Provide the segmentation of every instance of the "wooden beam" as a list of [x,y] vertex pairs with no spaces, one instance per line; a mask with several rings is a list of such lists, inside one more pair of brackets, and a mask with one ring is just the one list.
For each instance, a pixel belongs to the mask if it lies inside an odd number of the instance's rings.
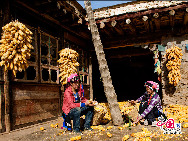
[[153,43],[160,42],[162,35],[166,35],[171,33],[172,31],[168,29],[169,30],[162,31],[155,33],[136,35],[132,35],[124,36],[120,38],[119,37],[117,38],[113,37],[115,38],[108,38],[107,40],[103,40],[104,48],[105,49],[117,48],[122,47],[138,45],[145,44],[149,44]]
[[150,24],[151,32],[154,32],[154,29],[152,20],[148,23]]
[[157,18],[153,18],[154,24],[155,22],[156,30],[157,31],[161,30],[160,29],[160,24],[161,22],[159,18],[155,19]]
[[174,26],[174,19],[175,19],[174,15],[169,15],[169,19],[170,25],[173,29]]
[[111,24],[111,22],[106,22],[108,23],[104,23],[110,28],[114,30],[112,31],[116,31],[114,32],[117,33],[121,36],[124,35],[123,29],[121,27],[117,22],[116,25],[113,27]]
[[122,36],[123,35],[124,35],[123,29],[122,29],[120,25],[116,24],[113,28],[115,29],[118,34]]
[[143,21],[145,28],[145,29],[148,33],[150,31],[149,24],[148,20],[144,21]]
[[112,59],[115,58],[113,59],[117,58],[121,59],[122,58],[133,56],[140,56],[153,54],[153,52],[146,52],[144,53],[137,53],[123,54],[120,55],[118,54],[111,55],[108,57]]
[[86,42],[83,42],[81,39],[77,38],[69,33],[68,32],[64,32],[64,39],[68,40],[75,43],[75,44],[79,45],[83,47],[87,47]]
[[70,32],[82,38],[86,39],[90,39],[90,38],[82,36],[81,35],[70,28],[66,26],[61,24],[61,22],[46,14],[43,14],[38,11],[37,10],[32,8],[26,4],[22,2],[19,0],[16,1],[16,2],[21,5],[25,7],[38,15],[42,16],[43,17],[48,20],[49,20],[54,23],[60,26]]
[[184,35],[188,33],[188,28],[186,28],[182,26],[181,28],[178,27],[171,30],[171,27],[162,30],[158,32],[154,32],[149,34],[131,35],[124,36],[120,38],[121,37],[115,38],[117,37],[111,38],[109,38],[105,40],[103,40],[104,49],[118,48],[120,47],[133,46],[137,45],[146,44],[157,43],[161,41],[162,36],[173,35],[179,33],[179,36]]
[[74,16],[80,18],[78,16],[80,15],[77,15],[74,8],[65,1],[59,1],[59,4],[65,8],[63,9],[65,9],[74,15]]
[[184,16],[184,25],[187,25],[188,21],[188,13],[186,12]]
[[109,37],[113,36],[112,35],[112,33],[106,29],[105,30],[105,26],[104,28],[99,28],[99,31],[101,31]]
[[127,25],[131,31],[131,34],[136,34],[136,30],[135,26],[131,23],[129,24],[127,24]]

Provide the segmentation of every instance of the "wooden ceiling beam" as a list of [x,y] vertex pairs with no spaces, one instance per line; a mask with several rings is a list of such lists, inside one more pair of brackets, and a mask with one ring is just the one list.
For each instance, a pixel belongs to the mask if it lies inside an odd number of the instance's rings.
[[136,34],[136,30],[135,26],[131,23],[129,24],[127,24],[127,25],[131,32],[131,34]]
[[175,16],[173,15],[169,15],[169,19],[170,25],[173,29],[174,25],[175,22],[173,21],[175,20]]
[[154,32],[154,29],[152,20],[150,20],[149,25],[150,23],[151,32]]
[[147,52],[143,53],[136,53],[122,54],[115,54],[108,56],[108,58],[113,59],[117,58],[118,59],[129,57],[138,56],[149,55],[154,53],[152,52]]
[[[103,40],[104,49],[107,49],[116,48],[130,46],[145,44],[149,44],[153,43],[160,42],[160,41],[163,35],[164,36],[165,36],[169,34],[177,33],[177,31],[179,28],[174,29],[174,31],[171,31],[170,27],[169,29],[165,29],[162,31],[155,33],[157,32],[149,33],[151,34],[137,35],[132,35],[126,36],[119,38],[108,38],[107,40]],[[183,32],[187,32],[185,31],[182,32],[182,34],[184,34]]]
[[145,28],[145,29],[148,33],[150,31],[149,22],[148,20],[144,21],[143,21]]
[[102,29],[104,33],[108,35],[108,37],[111,37],[112,35],[112,33],[108,30],[104,28]]
[[188,15],[187,11],[184,15],[184,25],[187,25],[188,21]]
[[81,35],[78,33],[74,31],[74,30],[67,26],[63,25],[62,24],[61,22],[46,14],[43,14],[35,9],[34,9],[28,5],[23,2],[19,0],[16,0],[17,3],[26,8],[30,10],[36,14],[40,16],[45,18],[45,19],[50,21],[54,23],[59,26],[60,26],[70,32],[73,33],[73,34],[78,36],[84,39],[89,39],[89,40],[91,39],[86,36]]
[[[113,40],[103,41],[104,49],[120,48],[121,47],[132,46],[144,44],[148,44],[160,42],[162,35],[155,35],[157,36],[151,35],[147,35],[149,36],[139,36],[135,37],[135,36],[124,37],[124,39],[120,39],[115,41]],[[154,37],[151,37],[152,36]]]
[[114,30],[114,33],[119,33],[117,34],[121,36],[125,34],[124,33],[122,29],[119,28],[121,28],[118,24],[117,22],[116,25],[113,27],[111,24],[111,22],[108,22],[104,24],[109,27],[113,32]]
[[[68,12],[72,13],[72,15],[78,18],[79,18],[79,15],[77,15],[74,8],[65,1],[61,1],[63,0],[59,1],[58,1],[61,6],[64,6],[62,7],[68,11]],[[74,19],[74,18],[73,17],[73,19]]]
[[160,18],[153,18],[154,24],[155,22],[156,30],[157,31],[161,30],[160,29],[160,27],[161,23]]
[[120,36],[124,35],[123,29],[119,26],[121,25],[116,24],[118,25],[114,26],[114,28],[116,31]]

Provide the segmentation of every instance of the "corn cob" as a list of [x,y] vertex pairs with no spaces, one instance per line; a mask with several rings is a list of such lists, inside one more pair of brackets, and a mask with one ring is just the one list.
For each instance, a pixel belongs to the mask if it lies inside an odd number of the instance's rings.
[[132,133],[131,136],[139,138],[140,137],[150,137],[152,134],[150,131],[149,132],[147,128],[142,128],[142,132]]
[[107,129],[108,130],[112,129],[114,127],[112,126],[108,126]]
[[111,138],[112,136],[112,134],[108,132],[107,131],[107,136]]
[[183,54],[180,52],[182,52],[181,48],[180,48],[176,46],[172,47],[166,50],[166,54],[165,55],[167,59],[167,63],[166,66],[169,72],[168,76],[169,80],[169,83],[175,86],[177,85],[181,78],[180,69],[181,63],[181,59]]
[[40,130],[43,131],[45,130],[44,127],[40,127]]
[[32,34],[33,34],[25,25],[21,23],[16,20],[9,23],[2,27],[3,32],[2,35],[0,42],[0,55],[1,59],[0,66],[5,66],[5,71],[10,70],[12,70],[15,77],[18,70],[20,72],[24,70],[29,66],[28,63],[27,59],[29,59],[31,55],[31,50],[34,49],[32,45],[31,46],[32,38]]
[[70,141],[81,140],[81,136],[78,136],[70,138]]
[[129,139],[129,135],[125,135],[122,139],[122,141],[125,141]]
[[64,48],[66,49],[63,49],[59,52],[60,58],[57,62],[59,63],[60,72],[59,77],[61,77],[60,81],[63,82],[63,86],[65,84],[67,84],[67,78],[73,73],[77,73],[77,68],[79,65],[79,63],[77,61],[78,53],[75,51],[71,49],[67,48]]
[[183,126],[183,128],[188,128],[188,123],[185,123]]
[[179,123],[188,122],[188,106],[180,105],[168,105],[168,107],[164,108],[163,107],[163,112],[167,114],[165,115],[169,118],[167,119],[172,118],[176,121],[175,122]]

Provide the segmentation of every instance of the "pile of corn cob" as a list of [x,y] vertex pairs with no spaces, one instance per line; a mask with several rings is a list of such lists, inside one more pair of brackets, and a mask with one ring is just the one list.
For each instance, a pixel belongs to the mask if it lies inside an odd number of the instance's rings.
[[[137,111],[136,112],[135,115],[137,117],[138,112],[137,112],[139,108],[139,103],[136,104],[136,106],[137,107],[131,106],[132,105],[128,102],[130,101],[125,101],[127,102],[118,102],[122,115],[130,115],[133,110]],[[101,107],[96,107],[95,105],[95,110],[100,112],[104,112],[105,111],[105,116],[104,114],[103,120],[107,120],[109,121],[111,120],[111,116],[110,109],[108,105],[108,103],[100,103],[98,104],[103,106]],[[136,108],[136,110],[134,109]],[[102,120],[101,122],[103,122]],[[105,107],[105,110],[104,109]]]
[[181,78],[180,70],[181,60],[183,54],[180,52],[182,52],[181,48],[177,47],[178,46],[174,46],[166,50],[166,54],[167,62],[166,66],[169,72],[168,76],[169,80],[169,83],[175,86],[177,85]]
[[67,84],[67,78],[73,73],[77,73],[77,66],[79,66],[79,63],[77,61],[78,53],[75,51],[71,49],[67,48],[63,49],[59,52],[60,58],[57,62],[59,63],[60,72],[59,77],[61,77],[61,80],[59,81],[63,82],[63,86],[65,84]]
[[[165,108],[163,108],[163,112],[165,113],[168,118],[169,120],[169,118],[173,118],[177,123],[188,122],[188,106],[180,105],[170,105]],[[104,112],[104,110],[106,114],[104,115],[103,120],[106,120],[111,121],[111,117],[110,110],[108,104],[109,103],[100,103],[98,104],[103,106],[101,107],[102,106],[96,107],[95,105],[95,110],[98,112]],[[132,106],[128,104],[129,102],[127,101],[125,102],[118,102],[122,115],[127,115],[131,113],[134,107],[135,106]],[[138,111],[139,109],[139,103],[136,103],[136,107]],[[105,111],[104,109],[105,107]],[[101,122],[103,122],[102,120]]]
[[20,72],[24,70],[29,66],[28,63],[27,59],[29,59],[31,55],[31,53],[30,53],[33,48],[32,44],[31,46],[32,38],[32,34],[33,34],[25,25],[21,23],[16,20],[17,21],[13,21],[5,25],[2,29],[3,30],[2,35],[0,42],[0,55],[1,59],[0,66],[5,66],[5,71],[9,70],[13,70],[14,77],[15,75],[16,77],[16,72],[19,71],[21,71]]
[[176,121],[175,122],[179,123],[180,121],[180,123],[184,122],[188,122],[188,106],[180,105],[168,105],[167,107],[163,109],[164,113],[166,113],[166,115],[168,118],[172,118]]

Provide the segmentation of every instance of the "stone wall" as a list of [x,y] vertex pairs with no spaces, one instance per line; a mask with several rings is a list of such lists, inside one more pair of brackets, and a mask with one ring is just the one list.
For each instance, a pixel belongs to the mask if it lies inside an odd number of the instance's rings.
[[172,86],[169,85],[168,79],[167,74],[168,76],[168,71],[166,67],[166,60],[165,55],[164,57],[165,52],[162,52],[162,59],[161,63],[162,67],[162,88],[163,98],[162,96],[163,105],[165,106],[169,104],[174,104],[187,105],[188,107],[188,52],[186,49],[186,44],[188,44],[188,35],[185,35],[181,37],[163,37],[161,40],[161,44],[166,46],[165,49],[165,50],[171,47],[172,47],[173,44],[181,48],[183,53],[181,67],[180,66],[181,79],[176,87]]

